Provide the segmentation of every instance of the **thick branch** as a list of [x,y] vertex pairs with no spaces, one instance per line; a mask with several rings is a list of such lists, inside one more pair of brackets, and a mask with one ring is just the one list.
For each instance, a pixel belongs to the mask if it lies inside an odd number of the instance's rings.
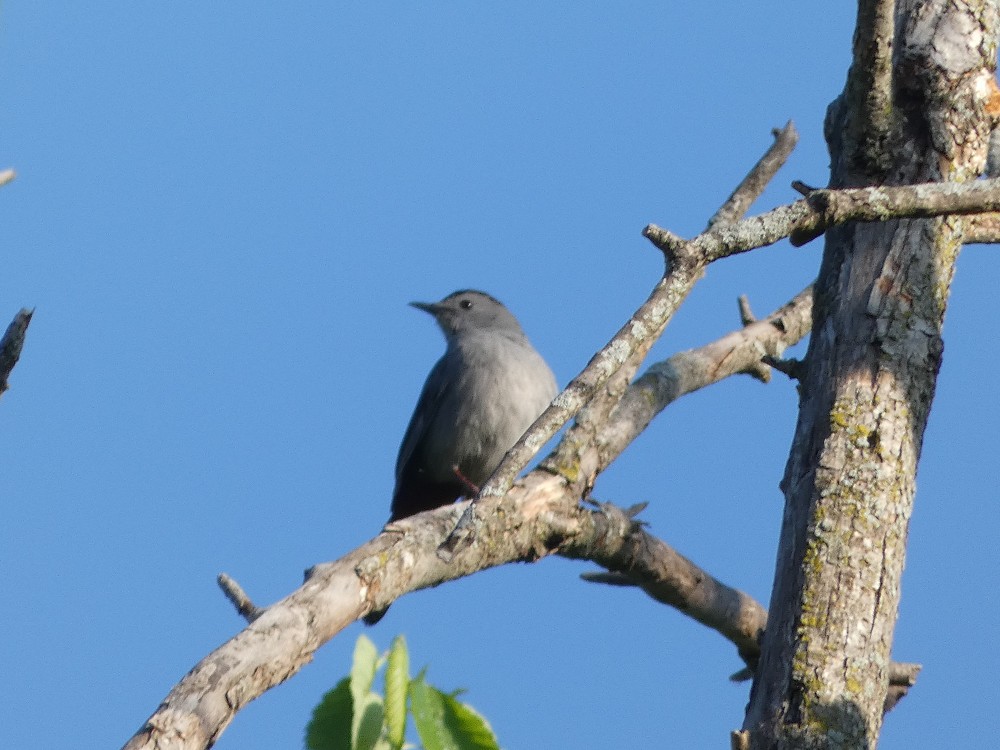
[[642,529],[625,513],[610,505],[594,511],[577,506],[561,479],[537,470],[516,485],[504,499],[482,498],[488,533],[473,541],[447,565],[434,553],[466,504],[441,508],[399,521],[370,542],[337,561],[313,567],[302,587],[262,612],[242,632],[208,656],[183,678],[125,748],[206,748],[215,742],[239,709],[271,687],[287,679],[308,663],[318,648],[369,609],[387,606],[401,592],[421,589],[505,563],[533,561],[551,554],[596,561],[612,570],[624,570],[644,583],[644,590],[724,634],[745,652],[752,652],[767,614],[750,596],[722,584]]
[[[385,607],[402,594],[513,561],[529,561],[555,553],[578,559],[589,559],[641,578],[648,594],[677,607],[731,639],[742,652],[753,653],[764,610],[749,597],[720,583],[634,524],[629,516],[610,506],[597,513],[577,507],[578,484],[540,469],[526,476],[505,498],[484,498],[482,533],[447,564],[433,553],[467,503],[440,509],[392,524],[383,534],[336,562],[314,567],[302,588],[265,610],[254,606],[241,588],[227,577],[219,582],[242,616],[252,620],[248,628],[204,659],[175,688],[126,748],[204,748],[215,741],[243,705],[297,672],[323,643],[367,612]],[[805,292],[782,309],[703,348],[671,357],[672,367],[688,376],[669,398],[654,396],[656,412],[683,392],[697,389],[696,372],[702,372],[706,384],[736,372],[766,351],[791,344],[809,327],[795,323],[807,298]],[[615,440],[606,439],[602,454],[609,463],[654,415],[635,416],[631,407],[611,418]],[[645,376],[630,388],[622,404],[649,399],[648,384],[661,376]]]
[[854,153],[864,161],[864,171],[874,176],[883,175],[887,167],[886,147],[892,128],[892,47],[894,35],[894,0],[860,0],[853,44],[853,58],[845,90],[847,101],[847,135],[851,139]]
[[[725,585],[645,531],[630,515],[608,504],[593,512],[572,502],[566,482],[537,470],[516,485],[504,499],[482,498],[490,534],[473,541],[447,565],[434,553],[467,503],[444,507],[399,521],[371,541],[337,561],[310,569],[302,587],[270,607],[258,611],[249,626],[200,662],[173,689],[153,715],[125,746],[126,750],[145,748],[207,748],[214,743],[241,707],[294,674],[309,662],[318,648],[369,609],[386,607],[400,592],[419,590],[501,564],[534,561],[550,554],[593,560],[613,571],[626,573],[655,599],[671,605],[729,638],[751,664],[757,654],[759,635],[766,622],[766,611],[751,596]],[[912,685],[916,671],[906,667],[907,685]]]
[[[635,567],[641,563],[636,556],[657,548],[656,542],[623,513],[609,507],[597,512],[578,507],[563,480],[538,470],[517,484],[505,498],[482,498],[485,533],[465,547],[447,565],[434,552],[454,525],[464,505],[444,507],[396,522],[376,538],[337,561],[313,567],[301,589],[260,613],[246,629],[208,656],[183,678],[125,748],[206,748],[215,742],[238,710],[260,694],[295,674],[327,640],[371,609],[387,607],[401,592],[421,589],[505,563],[535,560],[555,552]],[[692,568],[684,577],[692,588],[693,616],[728,605],[728,601],[753,601]],[[700,619],[719,622],[719,615],[703,614]]]
[[1000,180],[992,179],[963,183],[930,183],[893,187],[880,187],[837,190],[814,190],[805,199],[814,211],[794,228],[791,234],[792,244],[801,245],[818,236],[831,227],[853,221],[884,221],[901,218],[926,218],[947,215],[978,214],[1000,210]]

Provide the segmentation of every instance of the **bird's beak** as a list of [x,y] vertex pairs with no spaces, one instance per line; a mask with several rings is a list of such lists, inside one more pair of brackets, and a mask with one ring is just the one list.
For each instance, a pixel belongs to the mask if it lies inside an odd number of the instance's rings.
[[437,312],[437,305],[432,303],[416,302],[409,302],[410,306],[428,313],[432,315],[432,316],[436,316]]

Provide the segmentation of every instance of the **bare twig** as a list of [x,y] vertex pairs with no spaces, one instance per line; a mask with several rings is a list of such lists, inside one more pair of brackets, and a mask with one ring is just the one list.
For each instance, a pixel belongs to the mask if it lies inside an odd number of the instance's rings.
[[16,172],[12,169],[8,168],[0,171],[0,187],[4,186],[14,180],[16,176]]
[[239,614],[250,623],[260,617],[264,610],[256,606],[238,583],[225,573],[220,573],[217,578],[217,582],[223,592],[236,609]]
[[756,318],[753,313],[747,295],[740,295],[738,298],[738,307],[742,324],[746,326],[756,322]]
[[804,361],[793,358],[781,358],[769,356],[765,356],[762,360],[768,366],[784,374],[790,379],[800,381],[802,380]]
[[906,696],[909,690],[915,683],[922,666],[914,663],[904,663],[892,662],[890,666],[889,687],[884,706],[884,711],[888,713],[902,698]]
[[[769,383],[771,378],[771,372],[766,360],[763,356],[761,359],[753,364],[744,371],[764,384]],[[756,322],[748,297],[745,295],[740,295],[737,300],[741,323],[745,326],[749,326]]]
[[791,120],[783,128],[772,130],[775,141],[764,155],[709,221],[707,226],[709,230],[720,224],[728,224],[740,219],[763,191],[786,161],[798,142],[798,134]]
[[7,379],[20,357],[24,342],[26,331],[33,315],[34,310],[21,309],[9,325],[0,341],[0,395],[9,388]]
[[[632,384],[606,423],[596,431],[597,456],[592,459],[580,454],[574,455],[569,451],[576,441],[566,440],[541,465],[552,471],[559,471],[559,467],[593,466],[595,472],[607,467],[645,428],[656,415],[676,399],[733,375],[751,371],[764,356],[780,356],[786,348],[798,342],[810,331],[813,288],[807,287],[788,303],[761,320],[732,332],[700,348],[679,353],[650,366],[643,375]],[[572,437],[572,428],[566,437]]]

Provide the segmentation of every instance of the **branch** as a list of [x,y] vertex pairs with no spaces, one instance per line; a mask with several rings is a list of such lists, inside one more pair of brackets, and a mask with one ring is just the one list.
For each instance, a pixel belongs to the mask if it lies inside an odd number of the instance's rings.
[[[766,354],[761,360],[744,371],[756,379],[765,384],[770,382],[771,374],[769,364],[776,359]],[[749,299],[746,295],[739,295],[737,302],[740,315],[740,319],[744,327],[749,326],[757,322],[756,318],[752,311],[750,304]]]
[[[675,242],[655,242],[665,254],[668,266],[664,276],[645,302],[604,348],[594,356],[583,371],[573,380],[508,452],[477,497],[502,496],[543,445],[570,420],[576,417],[579,424],[584,425],[603,421],[622,396],[629,381],[684,299],[704,273],[704,268],[713,258],[699,258],[700,249],[675,237]],[[710,226],[721,227],[741,216],[746,209],[760,194],[794,148],[798,137],[793,123],[789,122],[782,130],[773,131],[776,141],[734,191],[710,222]],[[475,500],[438,552],[446,560],[476,531]],[[644,236],[653,239],[647,226]],[[662,241],[665,231],[661,230],[659,236]],[[586,413],[580,411],[590,403]]]
[[[567,558],[591,560],[607,568],[610,573],[584,574],[584,580],[639,587],[653,599],[673,607],[718,632],[735,644],[744,660],[751,664],[759,653],[759,638],[766,624],[767,614],[765,609],[749,595],[723,584],[661,540],[651,535],[634,522],[628,532],[597,546],[586,546],[573,541],[564,543],[558,553]],[[622,518],[632,520],[616,506],[600,504],[600,512],[611,521],[610,526],[620,528]]]
[[[777,359],[789,347],[801,340],[811,330],[812,286],[805,289],[789,302],[763,319],[728,334],[700,348],[679,353],[651,366],[628,390],[606,424],[597,431],[598,457],[596,463],[601,471],[612,463],[661,410],[677,399],[735,374],[753,373],[766,355]],[[561,444],[553,454],[556,460],[546,459],[542,465],[552,470],[553,466],[568,462]]]
[[763,191],[787,160],[798,141],[798,133],[790,120],[782,129],[776,129],[771,132],[775,139],[774,143],[708,222],[707,229],[711,229],[717,225],[730,224],[740,219]]
[[8,168],[0,171],[0,187],[7,185],[9,183],[15,179],[16,175],[14,170]]
[[790,233],[792,244],[802,245],[818,236],[831,227],[851,221],[885,221],[903,218],[927,218],[948,215],[979,214],[1000,210],[1000,179],[989,179],[965,183],[949,182],[936,182],[905,186],[861,188],[838,190],[814,190],[804,199],[812,210]]
[[264,610],[256,606],[238,583],[225,573],[220,573],[216,581],[224,594],[236,609],[239,614],[250,623],[260,617]]
[[1000,214],[982,214],[967,218],[963,228],[963,243],[968,244],[991,244],[1000,243]]
[[7,379],[20,357],[27,329],[29,325],[34,311],[22,308],[10,324],[0,341],[0,395],[9,388]]
[[904,218],[925,218],[949,215],[966,215],[1000,211],[1000,178],[965,183],[937,182],[903,186],[890,186],[834,190],[828,189],[811,190],[806,198],[730,225],[708,231],[689,241],[684,241],[668,231],[654,225],[649,225],[643,233],[666,252],[683,252],[685,256],[694,256],[703,264],[770,245],[788,237],[796,247],[805,244],[832,227],[853,221],[878,222]]
[[[593,561],[606,566],[612,572],[590,572],[580,575],[585,581],[621,587],[638,587],[655,600],[672,606],[723,635],[736,646],[748,668],[731,676],[734,681],[744,681],[752,677],[760,655],[760,637],[767,624],[767,612],[761,604],[741,591],[729,588],[689,561],[659,539],[646,535],[645,539],[633,539],[632,544],[641,545],[640,552],[621,559]],[[892,662],[889,666],[889,691],[883,709],[887,713],[909,692],[922,668],[920,664]]]
[[684,246],[676,250],[661,247],[668,257],[668,270],[646,300],[615,335],[591,360],[581,373],[574,378],[511,450],[480,492],[480,497],[502,496],[512,484],[514,479],[543,445],[594,396],[635,352],[641,346],[651,346],[703,273],[706,262]]
[[[125,746],[125,750],[145,748],[210,748],[239,710],[256,697],[297,673],[323,644],[371,608],[387,607],[399,589],[417,590],[510,562],[530,562],[552,554],[595,561],[613,571],[627,574],[653,598],[668,603],[731,640],[750,664],[757,658],[759,636],[766,622],[766,610],[751,597],[722,583],[647,532],[628,513],[608,504],[592,511],[573,504],[565,482],[537,470],[516,485],[505,499],[483,498],[490,534],[470,543],[447,565],[435,552],[467,502],[430,511],[396,522],[374,539],[335,562],[319,565],[308,571],[305,583],[288,597],[259,612],[247,628],[202,660],[176,685],[148,721]],[[909,687],[920,667],[903,664]],[[505,513],[497,512],[503,502]]]
[[[158,747],[205,748],[215,741],[242,706],[296,673],[328,639],[369,611],[384,608],[401,595],[513,561],[532,561],[551,554],[594,561],[644,581],[644,589],[656,599],[673,605],[728,637],[742,652],[753,653],[764,610],[748,596],[721,583],[645,531],[631,518],[634,513],[603,505],[598,513],[577,506],[578,484],[539,468],[520,481],[504,498],[483,498],[483,532],[447,564],[434,553],[468,503],[448,506],[390,524],[382,534],[335,562],[314,567],[300,589],[266,609],[257,608],[231,578],[220,575],[220,585],[250,626],[207,657],[178,684],[126,747],[130,750]],[[609,423],[610,434],[602,433],[604,461],[611,462],[615,450],[621,451],[657,411],[679,395],[738,372],[763,350],[782,349],[809,329],[797,323],[803,309],[808,318],[807,291],[780,310],[699,350],[682,353],[667,360],[673,369],[686,374],[681,385],[672,389],[660,389],[661,376],[649,373],[632,385]],[[641,413],[631,406],[652,399],[654,413]],[[667,369],[663,362],[650,368],[651,373]],[[706,382],[695,383],[700,370]]]
[[[262,612],[246,629],[201,661],[175,687],[125,748],[207,748],[216,741],[239,709],[271,687],[287,679],[308,663],[318,648],[370,608],[387,606],[399,590],[421,589],[505,563],[535,560],[554,553],[577,559],[594,559],[615,569],[627,568],[630,574],[648,579],[650,592],[718,630],[745,648],[752,649],[763,621],[762,608],[747,595],[723,585],[646,532],[625,513],[609,505],[595,512],[576,505],[562,480],[537,470],[516,485],[504,499],[482,498],[488,532],[460,552],[446,565],[435,553],[466,504],[447,506],[396,522],[371,541],[337,561],[313,567],[302,587]],[[496,512],[502,502],[506,513]]]
[[887,145],[892,129],[892,47],[895,30],[895,0],[859,0],[853,45],[853,58],[845,88],[847,111],[847,134],[856,146],[851,151],[865,160],[864,171],[874,175],[883,175],[887,168]]
[[[297,672],[321,645],[367,612],[384,608],[402,594],[513,561],[533,561],[551,554],[598,560],[611,567],[628,564],[629,575],[645,566],[651,571],[666,545],[637,528],[627,515],[606,507],[595,513],[575,506],[600,470],[608,465],[662,407],[681,395],[728,375],[744,371],[770,347],[778,353],[808,330],[808,290],[779,311],[704,348],[655,365],[627,391],[605,425],[592,425],[589,433],[570,430],[547,460],[501,497],[486,495],[477,500],[476,531],[448,562],[434,553],[469,503],[441,508],[391,524],[382,534],[339,561],[316,566],[300,589],[262,612],[246,629],[203,660],[175,688],[126,748],[162,746],[204,748],[214,742],[243,705]],[[851,220],[882,220],[898,210],[902,216],[947,214],[1000,209],[993,181],[975,183],[922,185],[913,187],[814,192],[809,198],[738,223],[715,228],[687,242],[651,225],[645,233],[664,247],[671,267],[641,309],[577,379],[581,386],[558,398],[551,409],[570,415],[575,403],[608,381],[615,369],[664,325],[710,261],[773,243],[802,226],[823,226]],[[684,611],[718,629],[740,646],[757,619],[752,601],[694,567],[686,575],[702,578],[706,587],[690,597],[665,588],[663,598],[676,597]],[[736,626],[730,618],[719,621],[712,607],[723,601],[738,601]],[[522,441],[541,446],[549,437],[536,434]],[[863,195],[880,202],[874,207],[856,205]],[[661,550],[646,563],[640,553]],[[651,572],[648,586],[661,583]]]

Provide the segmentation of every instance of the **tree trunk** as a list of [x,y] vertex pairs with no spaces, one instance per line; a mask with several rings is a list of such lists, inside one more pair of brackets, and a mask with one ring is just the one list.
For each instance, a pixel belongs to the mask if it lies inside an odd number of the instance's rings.
[[[800,413],[782,486],[786,501],[767,629],[744,727],[754,748],[875,748],[880,731],[918,459],[943,349],[941,331],[954,265],[963,238],[961,217],[848,224],[827,232],[823,261],[816,287],[813,330],[802,378]],[[832,187],[972,180],[983,171],[997,97],[994,80],[997,16],[996,2],[903,1],[898,3],[860,1],[854,60],[843,94],[829,108],[826,133],[832,157]]]

